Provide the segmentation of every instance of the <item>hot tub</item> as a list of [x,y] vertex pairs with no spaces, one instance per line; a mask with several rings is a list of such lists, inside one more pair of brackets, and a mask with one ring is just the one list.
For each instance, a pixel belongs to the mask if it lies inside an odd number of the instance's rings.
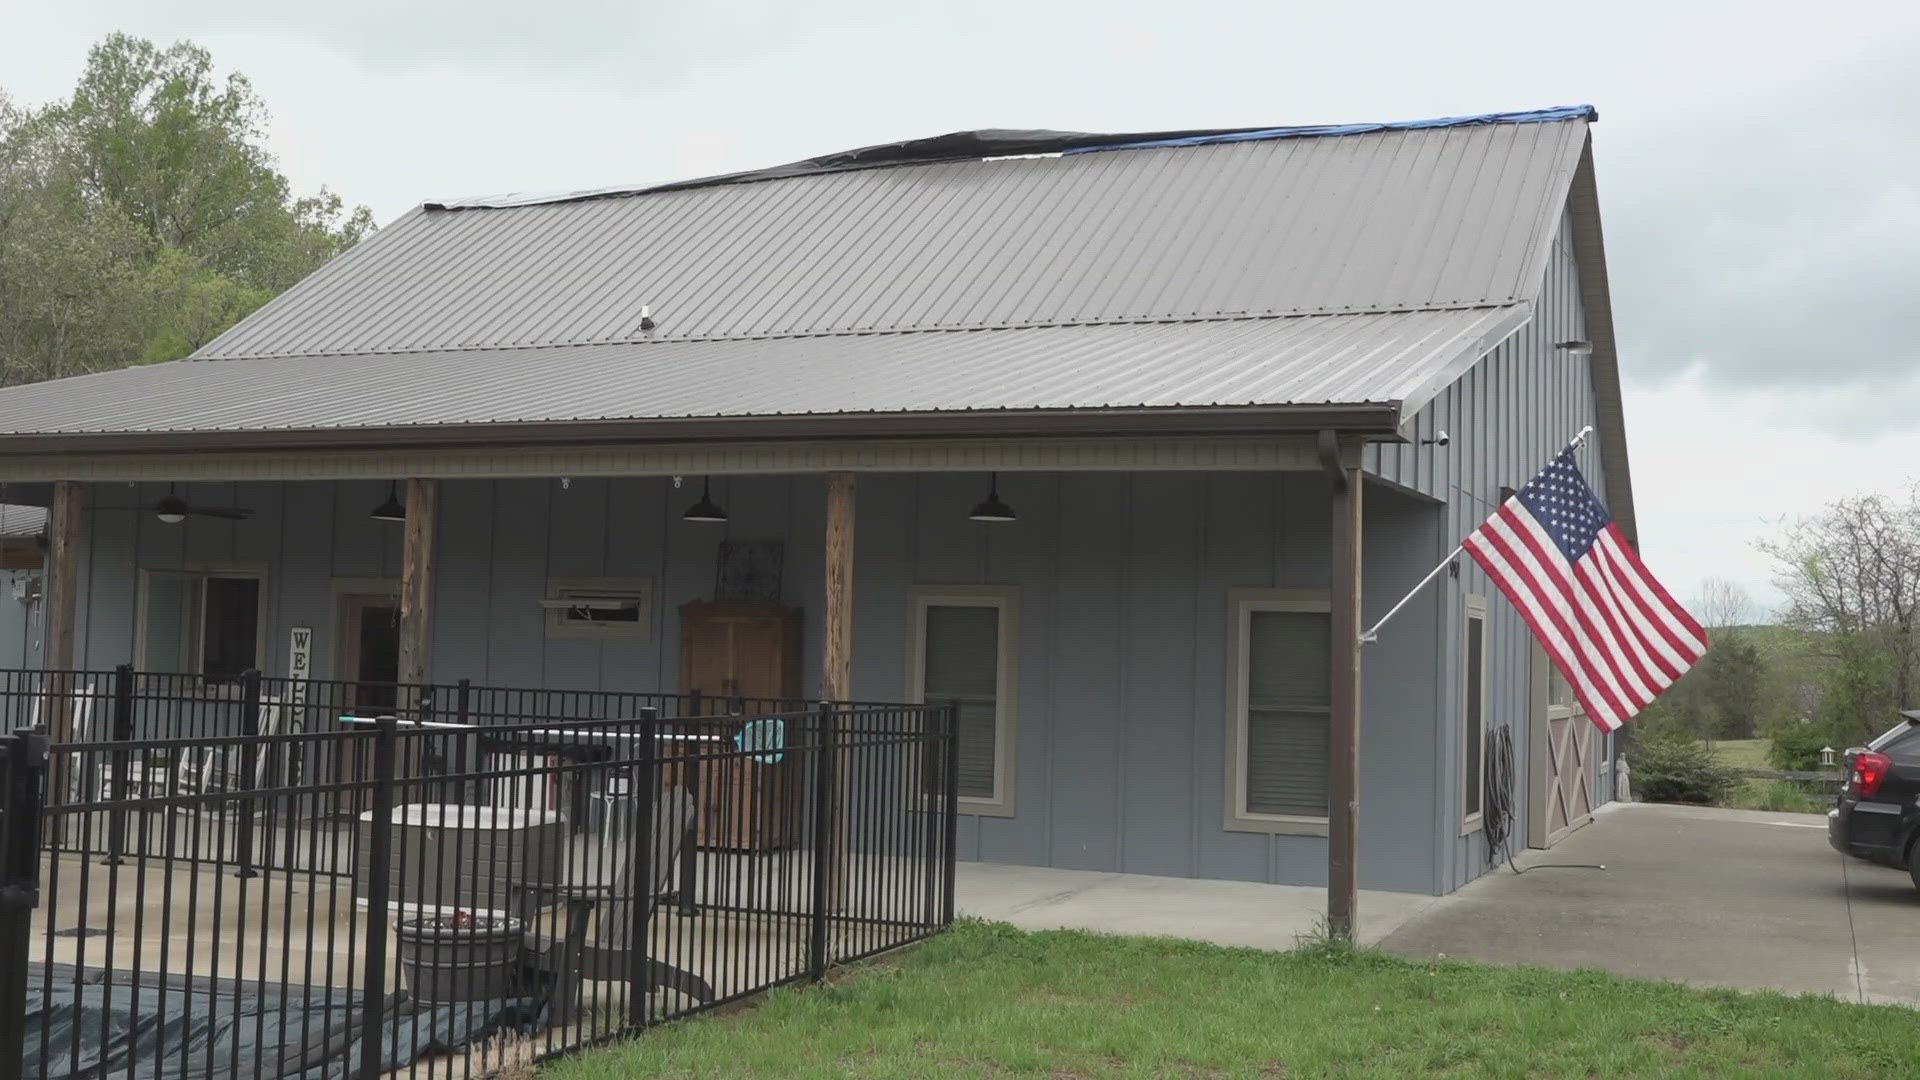
[[[395,915],[426,914],[464,910],[480,915],[505,915],[516,909],[525,886],[532,883],[554,883],[561,877],[567,823],[562,815],[553,811],[453,804],[422,803],[395,807],[387,900],[400,906]],[[364,908],[370,895],[373,812],[359,814],[354,887],[355,900]]]

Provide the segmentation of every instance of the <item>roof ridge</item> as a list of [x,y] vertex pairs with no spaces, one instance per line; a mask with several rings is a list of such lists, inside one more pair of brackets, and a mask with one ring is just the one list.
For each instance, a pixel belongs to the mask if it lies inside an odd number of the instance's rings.
[[421,209],[444,212],[484,209],[510,209],[636,196],[820,174],[1011,157],[1079,154],[1125,150],[1193,147],[1251,141],[1266,141],[1475,126],[1598,120],[1598,111],[1591,103],[1516,111],[1458,115],[1418,120],[1109,134],[1043,130],[980,129],[863,147],[767,168],[650,185],[619,185],[546,194],[520,192],[424,201]]

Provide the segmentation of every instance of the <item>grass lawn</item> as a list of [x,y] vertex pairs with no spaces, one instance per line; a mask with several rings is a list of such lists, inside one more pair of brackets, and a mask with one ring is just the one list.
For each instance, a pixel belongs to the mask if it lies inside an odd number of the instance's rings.
[[1771,740],[1763,738],[1735,740],[1715,740],[1711,743],[1715,758],[1722,764],[1735,767],[1764,769],[1772,767],[1767,758]]
[[[1824,813],[1831,804],[1831,798],[1811,793],[1803,786],[1787,781],[1746,778],[1737,792],[1722,805],[1732,808],[1804,813]],[[1767,757],[1771,740],[1769,739],[1715,740],[1711,747],[1715,758],[1720,764],[1742,768],[1773,768]]]
[[1357,1077],[1920,1076],[1920,1027],[1910,1009],[1852,1005],[1825,998],[1694,990],[1594,973],[1499,968],[1456,962],[1414,963],[1371,952],[1315,946],[1284,954],[1154,939],[1120,938],[1069,932],[1024,933],[1003,925],[967,922],[914,950],[841,973],[825,985],[778,992],[751,1009],[664,1026],[631,1043],[557,1062],[542,1074],[557,1080],[624,1080],[631,1077]]

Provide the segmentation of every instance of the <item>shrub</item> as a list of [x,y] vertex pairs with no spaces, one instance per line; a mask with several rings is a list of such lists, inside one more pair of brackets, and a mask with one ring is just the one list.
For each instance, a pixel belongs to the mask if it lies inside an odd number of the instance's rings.
[[1656,729],[1641,732],[1629,755],[1636,798],[1650,802],[1674,802],[1712,805],[1727,801],[1740,786],[1743,779],[1735,771],[1718,763],[1704,743],[1686,734],[1671,730]]
[[1821,813],[1832,803],[1832,799],[1823,795],[1801,782],[1777,780],[1755,780],[1748,784],[1745,791],[1737,800],[1738,808],[1793,813]]
[[1833,733],[1824,725],[1804,720],[1790,720],[1773,726],[1768,733],[1771,743],[1768,753],[1769,762],[1776,768],[1787,770],[1813,770],[1821,768],[1821,750],[1831,745],[1837,750],[1845,750],[1845,740],[1835,744]]

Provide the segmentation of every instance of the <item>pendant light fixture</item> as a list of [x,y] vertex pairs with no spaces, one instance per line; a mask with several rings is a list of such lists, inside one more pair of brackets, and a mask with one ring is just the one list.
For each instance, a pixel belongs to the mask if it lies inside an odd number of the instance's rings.
[[683,513],[683,520],[690,522],[704,524],[725,524],[729,519],[725,511],[710,499],[710,478],[703,478],[703,488],[701,498]]
[[372,510],[369,516],[375,521],[403,523],[406,519],[405,505],[399,499],[397,493],[397,481],[391,481],[387,499]]
[[990,473],[990,489],[988,497],[974,507],[968,518],[973,521],[988,523],[1008,523],[1017,521],[1017,515],[1011,507],[1000,499],[997,492],[997,472]]
[[188,505],[176,495],[176,485],[169,484],[169,493],[156,503],[154,508],[157,519],[165,524],[178,524],[184,521],[188,514]]

